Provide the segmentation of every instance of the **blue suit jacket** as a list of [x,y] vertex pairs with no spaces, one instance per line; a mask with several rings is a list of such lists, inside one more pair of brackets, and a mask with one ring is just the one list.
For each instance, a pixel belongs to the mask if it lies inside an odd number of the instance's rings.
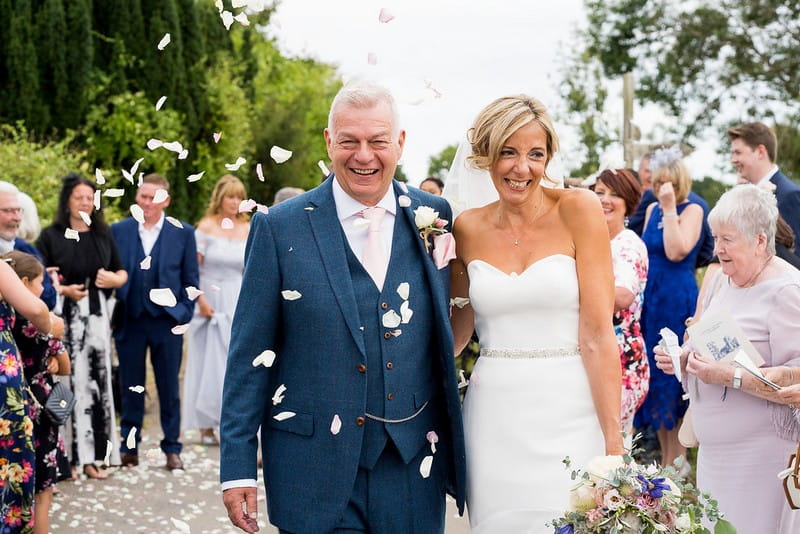
[[[49,275],[45,271],[43,278],[43,291],[40,298],[48,307],[51,311],[55,307],[57,298],[56,291],[51,280]],[[14,250],[30,254],[34,256],[44,265],[44,262],[42,257],[38,250],[32,245],[19,238],[15,238],[14,243]]]
[[[156,287],[171,289],[177,300],[176,306],[163,308],[179,324],[188,323],[192,318],[195,302],[189,299],[185,290],[187,286],[199,287],[197,252],[193,226],[183,222],[183,228],[177,228],[165,220],[159,238],[161,244],[159,257],[154,259],[153,264],[157,269]],[[124,268],[129,274],[135,269],[140,269],[138,254],[139,238],[137,221],[130,217],[112,225],[111,230],[119,251]],[[130,292],[142,289],[131,287],[130,280],[116,291],[117,299],[124,304]],[[115,332],[117,338],[124,336],[124,328]],[[148,294],[143,297],[148,300]]]
[[789,179],[779,170],[769,179],[776,187],[776,196],[780,215],[783,217],[792,228],[795,234],[795,254],[800,250],[800,187]]
[[[253,217],[247,245],[243,283],[234,319],[223,396],[221,426],[221,482],[256,478],[257,427],[261,426],[264,470],[269,516],[274,523],[293,532],[327,532],[337,525],[352,493],[362,446],[363,429],[354,422],[366,412],[366,380],[357,368],[365,359],[364,334],[359,327],[359,315],[346,255],[347,242],[336,213],[331,176],[317,188]],[[451,332],[449,324],[449,268],[437,269],[419,238],[417,251],[407,251],[423,261],[432,296],[436,334],[436,380],[444,400],[450,439],[444,452],[452,461],[448,468],[448,485],[462,510],[465,497],[465,453]],[[421,204],[436,208],[444,219],[452,220],[449,205],[442,199],[414,189],[405,194],[412,200],[410,207],[398,207],[397,215],[416,232],[413,210]],[[253,358],[269,348],[277,354],[273,367],[252,367]],[[286,384],[286,400],[274,407],[271,397],[279,384]],[[296,301],[283,300],[281,290],[298,290],[302,296]],[[343,424],[337,436],[329,430],[335,414]],[[277,422],[273,416],[282,411],[295,411],[296,416]],[[404,194],[395,181],[396,194]],[[420,384],[406,384],[409,389]]]

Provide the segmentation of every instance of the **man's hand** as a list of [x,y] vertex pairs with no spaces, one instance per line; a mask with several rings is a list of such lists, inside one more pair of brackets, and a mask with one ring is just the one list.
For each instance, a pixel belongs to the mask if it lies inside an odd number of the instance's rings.
[[227,510],[229,519],[233,525],[248,533],[253,533],[259,530],[257,522],[257,489],[253,487],[229,488],[223,492],[223,502]]

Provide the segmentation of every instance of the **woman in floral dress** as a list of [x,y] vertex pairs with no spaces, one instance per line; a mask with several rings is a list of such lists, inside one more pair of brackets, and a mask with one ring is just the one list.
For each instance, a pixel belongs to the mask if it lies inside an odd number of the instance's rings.
[[641,197],[640,185],[629,170],[625,169],[603,170],[592,187],[601,201],[610,235],[615,281],[615,313],[613,322],[620,351],[623,390],[622,399],[621,428],[630,439],[635,412],[644,401],[649,388],[649,367],[639,320],[642,306],[642,298],[647,279],[648,267],[648,256],[645,243],[632,231],[625,228],[625,219],[635,211]]

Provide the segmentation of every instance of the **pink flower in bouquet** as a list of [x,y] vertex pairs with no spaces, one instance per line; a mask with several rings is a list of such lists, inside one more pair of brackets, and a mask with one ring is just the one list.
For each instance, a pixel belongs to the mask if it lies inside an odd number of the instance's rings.
[[590,510],[586,513],[586,516],[588,523],[593,524],[599,521],[603,518],[604,514],[603,510],[599,508],[595,508]]
[[605,493],[603,500],[603,505],[610,510],[617,510],[625,501],[617,490],[612,488]]
[[658,501],[654,498],[649,495],[642,495],[636,499],[636,506],[641,509],[646,510],[655,510],[659,505]]

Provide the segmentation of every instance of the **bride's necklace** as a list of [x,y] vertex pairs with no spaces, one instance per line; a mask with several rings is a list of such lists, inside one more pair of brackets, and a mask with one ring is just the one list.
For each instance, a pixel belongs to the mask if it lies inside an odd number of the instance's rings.
[[[530,222],[530,224],[534,223],[539,217],[544,203],[543,198],[544,194],[541,184],[540,187],[540,201],[538,206]],[[519,246],[520,242],[519,238],[513,235],[511,231],[509,225],[509,231],[514,239],[513,242],[514,246],[517,247]]]
[[[757,280],[764,271],[771,261],[773,256],[769,256],[762,267],[744,284],[740,286],[734,282],[737,288],[744,289],[748,289],[754,285]],[[731,281],[730,275],[728,278],[728,282],[730,285]]]

